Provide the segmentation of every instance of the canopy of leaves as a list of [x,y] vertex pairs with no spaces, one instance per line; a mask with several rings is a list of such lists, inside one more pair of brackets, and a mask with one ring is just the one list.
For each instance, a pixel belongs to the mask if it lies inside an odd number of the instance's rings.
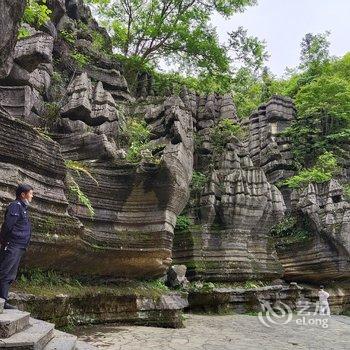
[[221,74],[225,72],[229,72],[231,59],[229,54],[229,50],[236,52],[235,58],[245,61],[254,66],[260,65],[266,56],[264,45],[256,38],[247,37],[247,32],[241,28],[236,32],[231,33],[231,42],[227,46],[220,44],[216,30],[210,23],[210,18],[215,12],[227,17],[238,11],[242,11],[248,6],[255,4],[257,0],[127,0],[88,0],[90,4],[98,14],[102,24],[108,29],[112,37],[113,44],[117,51],[127,57],[140,57],[142,62],[156,62],[161,59],[180,66],[182,71],[189,70],[199,73]]

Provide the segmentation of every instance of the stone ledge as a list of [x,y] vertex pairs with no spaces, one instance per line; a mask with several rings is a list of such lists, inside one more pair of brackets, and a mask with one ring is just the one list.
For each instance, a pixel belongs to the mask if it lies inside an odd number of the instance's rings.
[[116,323],[178,328],[183,327],[182,316],[183,309],[188,306],[187,293],[173,292],[165,293],[157,297],[150,295],[149,297],[132,294],[116,295],[111,292],[100,293],[96,292],[78,296],[66,295],[47,296],[41,297],[30,294],[20,293],[10,293],[10,302],[22,309],[30,311],[33,316],[47,321],[55,323],[57,327],[62,327],[74,325],[108,323]]

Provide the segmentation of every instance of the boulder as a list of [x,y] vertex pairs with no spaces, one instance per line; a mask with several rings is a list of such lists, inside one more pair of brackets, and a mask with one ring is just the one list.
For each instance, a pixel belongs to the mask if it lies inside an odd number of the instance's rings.
[[167,286],[168,284],[171,288],[180,287],[185,287],[187,286],[189,282],[186,277],[186,273],[187,267],[184,265],[173,265],[168,269],[167,274]]

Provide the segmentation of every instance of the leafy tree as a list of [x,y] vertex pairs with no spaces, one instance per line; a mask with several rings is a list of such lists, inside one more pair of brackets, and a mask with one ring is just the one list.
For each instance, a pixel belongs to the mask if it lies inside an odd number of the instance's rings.
[[240,26],[237,30],[229,33],[229,48],[233,49],[234,54],[236,59],[243,62],[245,66],[250,68],[255,71],[263,66],[265,61],[269,56],[266,50],[265,46],[265,42],[261,41],[256,37],[248,36],[247,30]]
[[340,157],[348,157],[343,148],[344,143],[348,142],[350,135],[350,83],[338,75],[325,73],[325,74],[303,86],[295,96],[295,100],[298,113],[297,120],[286,130],[285,134],[291,138],[293,143],[293,151],[296,158],[301,164],[310,165],[317,156],[326,151],[333,151]]
[[331,32],[327,31],[322,34],[317,34],[307,33],[302,40],[301,45],[301,50],[300,61],[301,61],[300,68],[308,68],[313,65],[317,65],[323,63],[329,59],[329,49],[330,43],[328,38]]
[[222,73],[228,71],[230,67],[230,59],[228,53],[229,48],[242,51],[239,57],[250,62],[251,64],[260,63],[262,59],[255,59],[255,55],[264,56],[264,50],[256,38],[246,38],[246,32],[241,29],[232,37],[231,44],[227,47],[219,43],[216,31],[210,24],[210,17],[215,12],[227,17],[238,11],[243,11],[247,6],[255,4],[256,0],[129,0],[89,0],[97,12],[101,21],[108,29],[112,36],[114,47],[126,57],[140,57],[142,62],[155,62],[160,58],[181,64],[182,69],[187,68],[194,69],[198,72]]
[[309,169],[305,169],[301,170],[298,174],[282,182],[282,185],[286,185],[291,188],[300,188],[312,182],[321,183],[329,181],[339,170],[336,158],[332,152],[325,152],[323,155],[319,156],[315,165],[315,166]]

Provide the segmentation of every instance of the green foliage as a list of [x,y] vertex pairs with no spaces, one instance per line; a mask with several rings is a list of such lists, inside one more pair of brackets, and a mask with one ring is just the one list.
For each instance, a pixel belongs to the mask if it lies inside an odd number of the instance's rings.
[[[68,173],[67,181],[69,190],[71,194],[77,198],[80,203],[88,209],[89,214],[91,217],[95,215],[95,212],[90,200],[87,195],[83,193],[78,184],[74,179],[72,175]],[[89,177],[98,185],[98,183],[91,173],[88,167],[84,164],[78,161],[70,160],[65,160],[65,165],[67,168],[76,172],[79,177],[83,173]]]
[[176,223],[175,230],[182,231],[187,231],[191,224],[191,221],[189,217],[185,215],[179,215],[177,218]]
[[101,23],[106,26],[112,37],[112,41],[115,49],[126,57],[138,56],[143,62],[151,62],[155,63],[160,59],[165,59],[170,62],[181,65],[181,70],[193,70],[197,72],[206,72],[212,74],[221,74],[229,71],[231,58],[228,51],[244,52],[244,54],[237,53],[236,59],[244,59],[253,64],[262,62],[254,56],[264,56],[264,46],[255,38],[247,38],[246,32],[241,29],[237,35],[233,34],[232,45],[220,45],[216,29],[210,25],[210,19],[213,13],[218,13],[227,17],[238,11],[243,11],[247,6],[255,4],[256,0],[232,0],[228,1],[206,0],[151,0],[147,1],[133,0],[89,0],[88,2],[95,8]]
[[347,201],[350,201],[350,183],[346,183],[348,184],[344,184],[343,187],[344,196]]
[[335,156],[332,152],[325,152],[323,155],[319,156],[315,166],[309,169],[305,169],[301,170],[298,174],[282,182],[282,184],[294,189],[303,187],[308,184],[313,182],[317,183],[321,183],[329,181],[339,170]]
[[72,179],[72,184],[70,184],[69,189],[70,192],[74,195],[75,195],[78,200],[81,204],[87,208],[90,216],[93,217],[95,214],[94,208],[93,208],[90,200],[81,190],[78,184]]
[[308,230],[308,226],[306,222],[295,216],[291,215],[286,215],[283,220],[276,225],[270,230],[270,234],[276,239],[279,245],[283,245],[307,240],[310,239],[311,235],[310,231]]
[[307,33],[304,37],[301,43],[301,53],[300,58],[301,64],[301,68],[309,68],[314,65],[318,65],[323,63],[329,59],[329,48],[330,44],[328,40],[330,33],[331,32],[327,31],[323,34],[317,34]]
[[296,121],[283,133],[290,138],[293,144],[293,152],[296,160],[302,164],[310,164],[319,155],[326,151],[331,151],[341,158],[345,156],[343,149],[344,142],[348,142],[350,135],[350,82],[335,74],[328,75],[325,71],[321,76],[300,88],[295,97],[296,105],[299,113]]
[[257,37],[249,37],[247,32],[244,28],[240,26],[237,30],[230,33],[228,33],[229,37],[229,47],[232,48],[236,56],[236,60],[242,61],[246,67],[252,68],[254,70],[261,68],[268,57],[265,47],[265,43],[260,41]]
[[21,284],[26,285],[30,284],[36,286],[50,286],[48,287],[69,285],[70,286],[75,285],[81,288],[81,283],[77,280],[71,278],[67,276],[61,275],[54,271],[50,270],[45,271],[39,268],[28,270],[24,270],[21,274],[18,279],[17,286],[21,288]]
[[59,119],[60,113],[60,106],[58,103],[54,102],[45,102],[44,105],[45,112],[44,113],[46,118],[52,121],[57,120],[58,117]]
[[52,12],[47,6],[46,4],[47,0],[27,0],[27,3],[24,12],[22,20],[22,22],[26,23],[36,28],[38,28],[50,20],[50,15]]
[[211,136],[212,143],[214,147],[217,151],[221,153],[224,149],[226,145],[232,137],[237,137],[239,138],[244,136],[244,132],[240,125],[236,123],[230,119],[225,118],[225,119],[220,120],[218,124],[212,129]]
[[22,39],[30,36],[30,33],[28,29],[23,26],[22,25],[19,29],[18,34],[18,39]]
[[74,33],[66,30],[61,30],[60,32],[59,30],[59,35],[68,43],[72,45],[75,43],[76,39],[76,37]]
[[196,193],[200,193],[203,189],[207,180],[207,179],[206,175],[198,171],[193,171],[191,183],[191,190]]
[[125,125],[124,130],[120,138],[122,139],[122,143],[128,148],[126,156],[126,161],[133,163],[138,163],[143,160],[151,163],[159,165],[162,160],[162,152],[165,147],[165,144],[160,144],[152,143],[150,140],[151,133],[149,129],[145,120],[141,120],[136,118],[130,118]]
[[72,160],[65,160],[65,165],[68,169],[73,170],[80,176],[81,173],[83,173],[89,177],[98,185],[98,182],[91,173],[91,172],[88,166],[81,162]]
[[75,50],[70,54],[71,56],[79,67],[82,68],[83,68],[90,62],[90,58],[83,54]]
[[91,34],[93,39],[92,43],[92,47],[97,51],[103,52],[107,52],[107,45],[105,37],[100,33],[98,31],[94,30]]

